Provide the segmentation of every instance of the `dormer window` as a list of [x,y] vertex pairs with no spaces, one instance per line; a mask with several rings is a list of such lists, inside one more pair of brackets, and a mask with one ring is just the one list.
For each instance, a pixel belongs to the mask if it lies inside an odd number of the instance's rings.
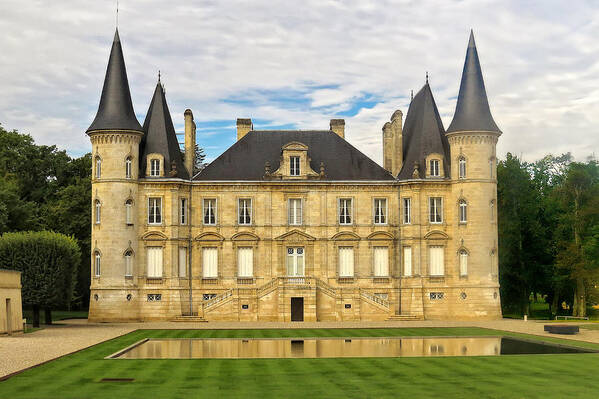
[[160,176],[160,160],[158,159],[152,159],[150,162],[150,176]]
[[432,159],[431,161],[430,159],[430,176],[433,177],[439,177],[440,175],[440,161],[436,159]]
[[290,175],[293,176],[299,176],[300,174],[300,157],[298,156],[291,156],[290,159]]

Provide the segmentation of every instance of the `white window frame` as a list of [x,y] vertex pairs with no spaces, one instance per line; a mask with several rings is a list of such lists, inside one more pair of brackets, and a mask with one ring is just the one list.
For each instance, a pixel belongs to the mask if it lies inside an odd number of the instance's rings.
[[[204,225],[217,225],[217,198],[204,198],[202,202],[202,219]],[[205,215],[207,210],[209,211],[209,215]],[[211,217],[215,221],[210,222]],[[208,222],[205,221],[208,216]],[[208,203],[208,210],[206,204]],[[213,200],[213,205],[211,204]]]
[[[389,246],[373,246],[373,277],[389,277]],[[383,267],[379,269],[377,262],[377,251],[383,251],[382,255],[384,260],[383,263]]]
[[463,157],[459,157],[458,162],[458,177],[461,179],[465,179],[466,177],[466,159]]
[[99,277],[101,274],[101,254],[98,252],[100,251],[95,251],[94,254],[94,275],[95,277]]
[[403,207],[403,224],[404,224],[408,225],[412,223],[411,216],[411,197],[406,197],[402,199]]
[[133,273],[133,253],[130,249],[125,252],[125,277],[132,277]]
[[[305,274],[305,247],[287,247],[286,260],[286,273],[288,277],[303,277]],[[301,267],[300,264],[300,259],[301,261]]]
[[[355,252],[354,247],[350,246],[339,246],[338,249],[338,261],[339,265],[338,269],[339,277],[343,278],[344,277],[354,277],[355,273]],[[347,258],[351,264],[345,266],[342,261],[343,261],[342,252],[344,251],[351,251],[351,256]],[[352,268],[350,272],[346,272],[344,269],[350,270],[348,269]]]
[[[252,213],[253,211],[252,202],[252,198],[238,198],[238,216],[237,221],[239,225],[252,225],[252,221],[253,217]],[[242,211],[244,215],[243,222],[242,219]],[[249,215],[249,221],[247,219]],[[241,204],[243,200],[243,205]],[[247,203],[244,201],[248,201]]]
[[298,156],[290,156],[290,176],[300,176],[300,157]]
[[[339,198],[338,201],[338,218],[337,218],[339,225],[353,225],[353,198]],[[349,213],[347,210],[348,206],[346,205],[349,204]],[[342,216],[342,209],[344,210],[344,214]]]
[[[203,278],[218,278],[218,247],[202,247],[202,274]],[[215,263],[213,268],[208,266],[211,266],[207,260],[208,251],[213,252]]]
[[[375,225],[388,225],[388,207],[387,198],[373,198],[373,220]],[[377,207],[377,202],[381,202],[385,206]],[[377,215],[377,210],[380,209],[383,214]],[[378,216],[378,222],[376,221]],[[380,220],[382,216],[382,221]]]
[[413,272],[412,247],[410,246],[404,246],[403,249],[402,253],[403,261],[403,275],[407,277],[411,277],[414,273]]
[[[148,218],[147,220],[149,225],[162,225],[162,214],[163,216],[162,207],[162,197],[148,197]],[[153,200],[157,202],[158,206],[152,206],[152,202]],[[158,209],[158,212],[155,210]]]
[[466,277],[468,274],[468,259],[469,255],[467,251],[463,249],[459,251],[459,269],[460,277]]
[[180,225],[187,225],[187,214],[188,216],[187,207],[187,198],[183,197],[184,198],[180,198],[179,205],[179,210],[180,214],[179,215],[179,219]]
[[150,176],[155,177],[156,177],[160,176],[161,164],[160,159],[156,158],[150,160]]
[[126,217],[126,224],[129,225],[133,225],[133,202],[131,199],[127,199],[125,203]]
[[[254,247],[238,247],[237,252],[237,269],[238,277],[243,278],[253,278],[254,260]],[[250,251],[250,258],[249,256],[250,264],[248,268],[246,264],[245,266],[246,268],[251,269],[249,273],[245,273],[248,271],[244,269],[242,274],[242,267],[241,260],[241,256],[243,251]]]
[[101,208],[102,206],[100,200],[96,199],[95,202],[95,224],[98,225],[101,223]]
[[[429,224],[443,224],[443,197],[429,197]],[[437,204],[437,200],[439,200],[438,202]]]
[[131,157],[127,157],[125,161],[125,176],[127,179],[131,179],[132,177],[132,159]]
[[467,206],[467,201],[463,199],[461,199],[460,201],[459,199],[458,207],[459,223],[467,223],[468,218],[467,217],[467,210],[468,204]]
[[[445,274],[445,263],[444,250],[445,250],[444,246],[434,245],[428,247],[429,253],[429,276],[434,277],[443,277]],[[439,249],[441,258],[441,265],[433,265],[432,252]]]
[[[303,200],[300,198],[288,198],[288,224],[297,226],[303,224]],[[292,206],[293,203],[300,204],[297,206]]]
[[[148,246],[147,249],[147,267],[146,272],[148,278],[162,278],[164,273],[164,248],[160,246]],[[150,265],[150,251],[160,250],[160,264],[154,265],[154,269],[151,274]]]
[[430,175],[432,177],[440,177],[440,160],[436,159],[432,159],[429,161]]

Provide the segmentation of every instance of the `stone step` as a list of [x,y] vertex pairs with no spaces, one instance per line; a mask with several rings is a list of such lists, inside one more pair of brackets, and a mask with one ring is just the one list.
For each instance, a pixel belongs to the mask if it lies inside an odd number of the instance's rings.
[[392,315],[386,320],[391,321],[414,321],[423,320],[423,317],[418,315],[411,315],[403,314],[399,315],[395,314],[396,315]]
[[185,316],[181,315],[183,316],[178,316],[174,319],[170,321],[177,322],[208,322],[203,317],[197,316]]

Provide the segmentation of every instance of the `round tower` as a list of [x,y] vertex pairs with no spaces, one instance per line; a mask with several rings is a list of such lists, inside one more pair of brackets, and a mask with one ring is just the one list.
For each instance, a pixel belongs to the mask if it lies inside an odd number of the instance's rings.
[[465,306],[460,306],[458,317],[495,318],[501,317],[498,276],[498,258],[497,253],[498,239],[497,216],[496,144],[501,132],[491,115],[473,34],[471,31],[462,77],[459,94],[454,117],[446,133],[450,148],[452,188],[452,203],[447,205],[454,208],[455,228],[453,234],[453,246],[450,250],[453,261],[455,275],[459,277],[460,299]]
[[135,284],[135,258],[137,251],[137,241],[135,225],[138,207],[137,199],[139,164],[139,147],[144,132],[135,115],[132,103],[120,39],[117,29],[113,41],[97,115],[86,133],[89,137],[92,145],[92,220],[91,254],[92,260],[89,319],[94,321],[122,319],[135,319],[137,310],[135,294],[132,290]]

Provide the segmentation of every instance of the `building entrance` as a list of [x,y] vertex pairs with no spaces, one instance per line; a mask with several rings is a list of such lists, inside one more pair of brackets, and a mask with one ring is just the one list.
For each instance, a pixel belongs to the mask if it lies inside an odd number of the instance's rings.
[[291,298],[291,321],[304,321],[304,298],[302,297],[293,297],[295,298]]

